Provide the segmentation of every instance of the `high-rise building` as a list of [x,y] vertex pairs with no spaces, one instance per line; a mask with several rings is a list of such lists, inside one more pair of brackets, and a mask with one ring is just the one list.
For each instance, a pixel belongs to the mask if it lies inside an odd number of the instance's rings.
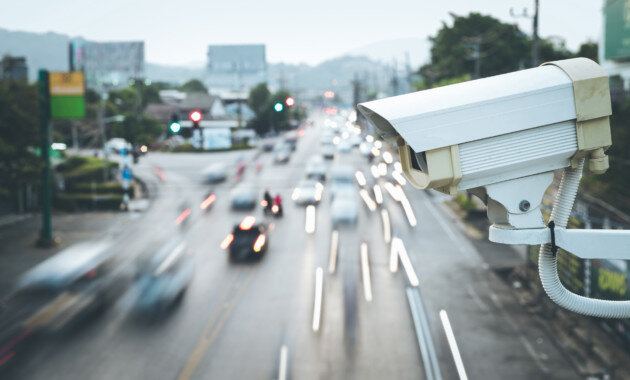
[[0,81],[22,81],[26,82],[28,79],[28,71],[25,57],[20,57],[4,56],[0,62]]
[[122,42],[92,42],[81,40],[73,40],[70,44],[70,69],[84,72],[87,87],[95,89],[104,88],[118,88],[128,86],[131,80],[145,77],[144,41]]
[[212,92],[240,92],[247,91],[252,87],[260,83],[267,81],[267,73],[266,50],[265,45],[261,44],[254,45],[209,45],[208,52],[207,74],[205,81]]
[[603,0],[603,28],[599,45],[599,60],[601,65],[609,75],[610,79],[611,91],[613,98],[626,97],[630,90],[630,1],[626,0]]

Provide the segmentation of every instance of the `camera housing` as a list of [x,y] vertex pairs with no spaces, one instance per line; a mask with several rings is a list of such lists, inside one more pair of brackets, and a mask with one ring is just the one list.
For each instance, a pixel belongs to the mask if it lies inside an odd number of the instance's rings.
[[545,63],[539,67],[501,75],[359,104],[358,109],[371,122],[382,137],[395,140],[398,145],[402,167],[409,181],[416,187],[422,189],[434,189],[448,194],[551,171],[574,165],[581,158],[587,158],[590,171],[599,175],[608,169],[608,158],[604,152],[611,144],[610,123],[611,107],[608,77],[598,64],[585,57]]

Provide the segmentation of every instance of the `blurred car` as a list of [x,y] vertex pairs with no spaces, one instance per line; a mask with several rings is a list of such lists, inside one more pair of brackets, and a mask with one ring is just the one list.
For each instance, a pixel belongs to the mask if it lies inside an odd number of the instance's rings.
[[306,167],[306,177],[310,179],[315,179],[323,181],[326,179],[326,165],[322,156],[320,155],[314,155],[309,158]]
[[269,152],[272,151],[275,145],[275,139],[271,138],[265,138],[260,141],[259,144],[260,149],[265,152]]
[[4,300],[0,320],[0,367],[9,362],[31,337],[38,334],[63,330],[79,321],[95,315],[113,302],[125,289],[132,279],[132,272],[116,271],[113,253],[110,242],[99,241],[78,244],[69,247],[34,267],[19,278],[9,296]]
[[352,133],[349,138],[349,141],[352,147],[359,147],[361,143],[363,140],[361,137],[361,135],[356,133]]
[[356,224],[358,217],[358,199],[354,190],[350,187],[346,187],[339,190],[331,205],[331,217],[333,226],[337,226],[341,224]]
[[327,145],[323,145],[321,149],[321,153],[324,158],[327,159],[333,159],[335,155],[335,149],[333,145],[331,144]]
[[282,143],[284,144],[278,144],[274,150],[274,162],[277,163],[286,163],[289,161],[292,149],[289,145]]
[[340,153],[345,154],[350,152],[352,147],[350,143],[346,139],[342,139],[337,146],[337,151]]
[[252,209],[256,207],[257,197],[257,191],[254,187],[243,185],[241,185],[232,190],[230,199],[231,201],[231,207],[234,209]]
[[194,271],[194,265],[191,253],[181,237],[174,237],[161,247],[147,260],[140,263],[134,286],[137,296],[134,308],[136,313],[146,316],[158,316],[170,308],[183,297]]
[[292,198],[296,204],[301,205],[317,205],[320,201],[322,196],[323,188],[322,184],[314,180],[302,180],[297,186],[294,190],[292,194]]
[[219,163],[214,163],[203,170],[202,174],[204,182],[211,183],[217,183],[225,181],[227,177],[227,170],[226,165]]
[[361,142],[359,146],[359,150],[361,154],[362,155],[367,157],[371,152],[373,145],[372,143],[366,142]]
[[109,153],[113,153],[120,154],[123,149],[127,149],[127,153],[132,154],[133,145],[122,138],[112,138],[105,143],[105,148]]
[[267,237],[266,235],[267,227],[261,223],[256,223],[256,219],[252,216],[248,216],[239,224],[235,225],[232,231],[224,240],[221,245],[221,249],[227,249],[229,254],[229,261],[256,260],[261,259],[268,247]]
[[323,132],[320,138],[320,143],[323,147],[325,145],[329,145],[333,144],[334,132],[330,130],[327,130]]
[[330,177],[331,184],[330,185],[330,192],[333,199],[339,191],[349,188],[354,191],[355,174],[351,166],[344,165],[340,165],[335,167],[331,170]]
[[299,134],[298,131],[290,131],[286,133],[284,140],[286,145],[290,147],[291,151],[295,151],[297,146],[297,142],[299,138]]

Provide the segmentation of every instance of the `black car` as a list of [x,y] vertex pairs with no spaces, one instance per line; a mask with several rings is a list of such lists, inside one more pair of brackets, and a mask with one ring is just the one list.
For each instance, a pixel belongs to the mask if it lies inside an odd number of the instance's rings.
[[222,248],[228,250],[230,262],[231,261],[260,260],[267,250],[268,243],[266,234],[267,228],[263,223],[256,223],[256,219],[252,216],[248,216],[239,224],[234,226],[233,231],[224,240],[221,245]]

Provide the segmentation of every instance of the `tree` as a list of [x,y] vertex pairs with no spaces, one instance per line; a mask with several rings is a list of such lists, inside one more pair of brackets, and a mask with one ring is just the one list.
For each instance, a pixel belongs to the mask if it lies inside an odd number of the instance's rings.
[[39,111],[37,102],[39,96],[36,85],[31,85],[13,81],[0,83],[0,199],[11,200],[15,201],[19,187],[25,183],[37,184],[43,166],[41,160],[34,154],[32,149],[40,145],[39,123],[38,119]]
[[180,85],[180,90],[187,93],[198,92],[203,92],[207,93],[209,91],[208,90],[205,86],[200,80],[196,79],[191,79],[185,83],[181,86]]
[[479,43],[480,59],[480,77],[495,75],[519,69],[529,58],[530,46],[527,36],[515,25],[503,23],[495,18],[477,13],[471,13],[467,16],[458,16],[451,13],[453,21],[452,27],[444,23],[435,36],[429,38],[432,43],[431,54],[431,62],[421,68],[420,72],[426,79],[428,86],[432,87],[434,83],[447,79],[467,75],[474,77],[475,73],[475,61],[473,56],[475,48],[475,44]]
[[271,125],[271,111],[270,104],[271,94],[266,83],[261,83],[251,89],[248,99],[248,105],[256,115],[250,122],[250,126],[260,135],[263,135],[270,131]]
[[588,41],[582,44],[581,44],[577,53],[577,56],[582,57],[588,58],[596,62],[598,62],[598,42]]

